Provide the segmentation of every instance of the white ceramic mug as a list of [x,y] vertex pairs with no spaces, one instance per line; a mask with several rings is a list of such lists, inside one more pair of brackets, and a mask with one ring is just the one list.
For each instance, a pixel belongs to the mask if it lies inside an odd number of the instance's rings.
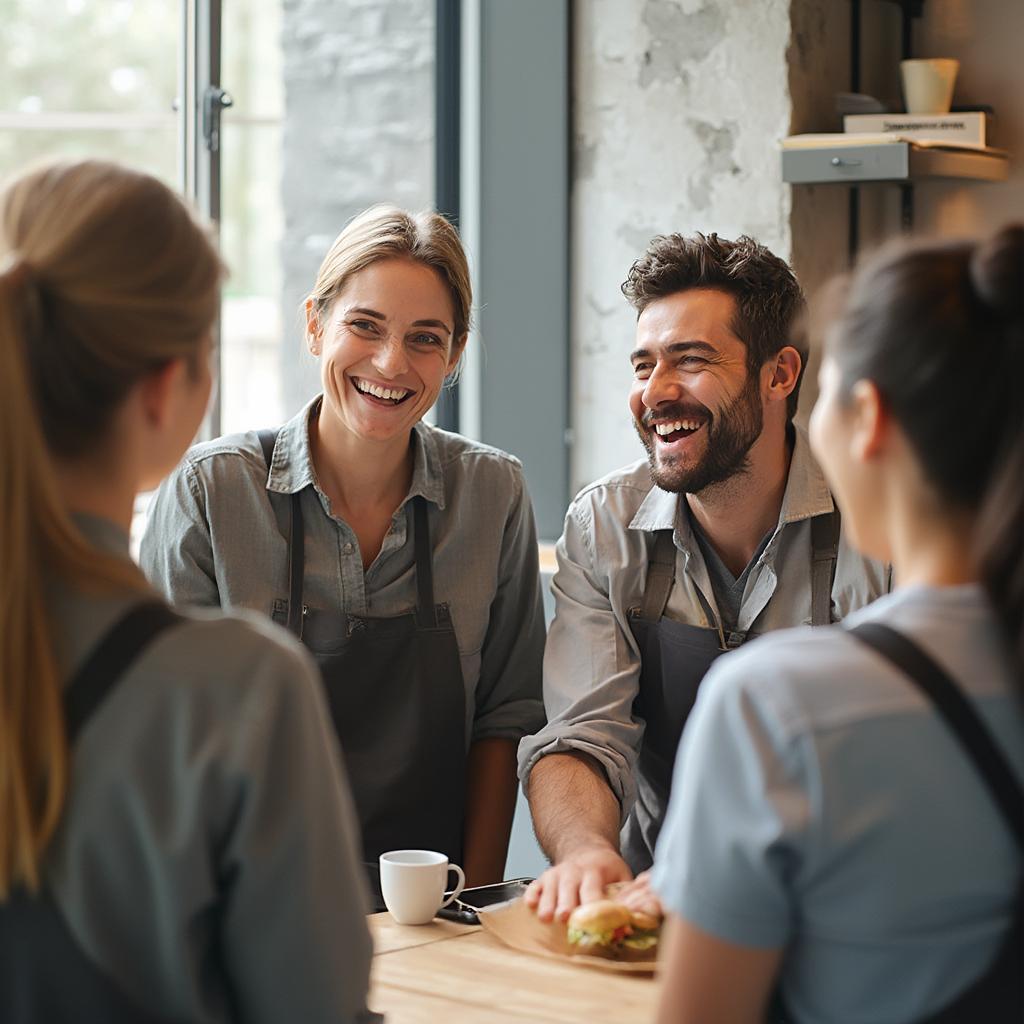
[[[430,923],[439,908],[446,906],[460,895],[465,885],[465,879],[462,867],[449,863],[445,854],[424,850],[400,850],[381,854],[379,859],[381,890],[384,902],[393,919],[399,924],[413,925]],[[449,871],[454,871],[458,877],[457,887],[445,898],[445,888]]]
[[913,114],[947,114],[950,109],[959,63],[956,59],[930,59],[914,59],[901,61],[900,65],[906,111]]

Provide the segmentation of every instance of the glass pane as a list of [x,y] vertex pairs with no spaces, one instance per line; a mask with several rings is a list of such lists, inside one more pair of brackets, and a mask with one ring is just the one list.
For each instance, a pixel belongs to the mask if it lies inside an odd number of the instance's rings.
[[4,53],[4,69],[0,77],[0,173],[6,175],[30,161],[48,157],[100,156],[119,160],[149,171],[177,188],[177,117],[174,111],[179,55],[179,5],[155,0],[60,0],[46,5],[35,0],[0,0],[0,53]]
[[221,429],[225,433],[281,424],[318,390],[317,364],[305,351],[301,303],[331,242],[350,217],[373,202],[390,201],[415,210],[433,204],[434,0],[385,0],[371,5],[362,0],[222,0],[222,84],[235,101],[222,118],[222,246],[230,271],[221,330]]
[[282,230],[282,213],[279,188],[281,124],[243,124],[225,118],[222,133],[222,208],[221,247],[230,271],[223,298],[221,329],[221,428],[224,433],[275,425],[284,419],[279,364],[282,336],[280,249]]
[[234,105],[223,113],[221,141],[221,245],[230,273],[224,296],[221,330],[221,430],[226,433],[279,423],[283,419],[279,358],[282,333],[280,250],[282,233],[281,175],[282,89],[280,34],[280,0],[239,0],[225,3],[222,12],[222,85],[232,96]]

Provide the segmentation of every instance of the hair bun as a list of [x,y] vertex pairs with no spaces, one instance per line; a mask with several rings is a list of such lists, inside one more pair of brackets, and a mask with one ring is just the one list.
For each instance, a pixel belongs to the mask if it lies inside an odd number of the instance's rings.
[[1004,227],[995,234],[977,245],[971,256],[968,271],[972,287],[978,297],[995,312],[1007,318],[1024,313],[1024,224],[1012,224]]

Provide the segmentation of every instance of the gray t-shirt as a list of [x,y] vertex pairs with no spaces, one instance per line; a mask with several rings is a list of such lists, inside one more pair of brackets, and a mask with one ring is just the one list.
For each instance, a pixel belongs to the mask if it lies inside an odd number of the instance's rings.
[[689,513],[691,529],[703,556],[723,629],[728,634],[736,631],[744,596],[752,573],[765,551],[773,535],[773,531],[767,532],[738,578],[733,576],[693,515]]
[[[839,627],[778,631],[718,660],[705,681],[679,748],[669,810],[656,852],[653,884],[667,908],[710,934],[741,946],[786,948],[781,977],[785,1000],[796,1024],[903,1024],[929,1015],[950,1001],[983,971],[1005,936],[1021,868],[1019,850],[976,770],[929,701],[894,666]],[[968,696],[1019,777],[1024,781],[1024,718],[1005,642],[979,586],[903,589],[850,616],[848,624],[877,619],[903,631],[942,664]]]
[[[198,613],[160,635],[138,658],[86,723],[72,750],[68,803],[45,864],[45,880],[81,950],[137,1001],[169,1018],[201,1024],[297,1021],[335,1024],[367,1020],[366,996],[372,947],[365,919],[368,905],[351,798],[323,703],[315,667],[307,653],[282,630],[259,618]],[[69,681],[89,651],[140,597],[97,595],[53,584],[50,596],[60,669]],[[78,526],[94,545],[128,558],[128,537],[108,521],[79,517]]]

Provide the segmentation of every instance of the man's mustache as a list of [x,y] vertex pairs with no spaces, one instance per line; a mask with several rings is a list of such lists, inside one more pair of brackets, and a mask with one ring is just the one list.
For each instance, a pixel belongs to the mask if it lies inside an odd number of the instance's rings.
[[657,410],[646,410],[641,419],[641,424],[649,430],[656,421],[661,422],[688,419],[711,420],[712,416],[709,410],[700,403],[676,403],[675,404],[659,406]]

